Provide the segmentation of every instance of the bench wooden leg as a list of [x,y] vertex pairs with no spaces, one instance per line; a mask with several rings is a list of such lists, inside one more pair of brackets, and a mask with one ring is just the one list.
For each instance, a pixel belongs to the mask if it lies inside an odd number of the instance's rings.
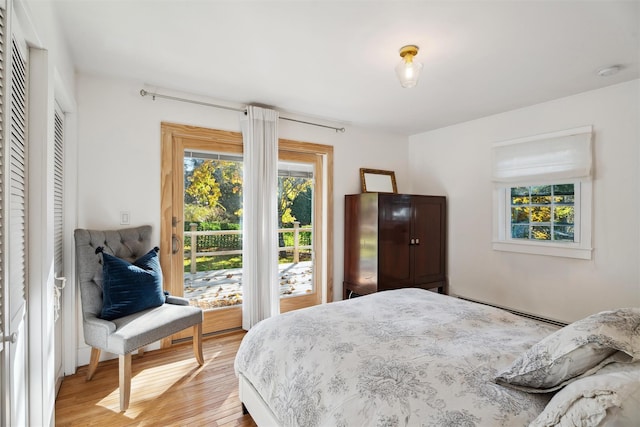
[[120,411],[123,412],[127,410],[129,405],[131,384],[131,376],[132,372],[131,367],[131,362],[132,358],[131,353],[123,355],[119,355],[119,381],[120,403]]
[[87,381],[91,380],[96,370],[98,365],[101,352],[101,350],[96,348],[92,348],[91,350],[90,361],[89,365],[86,379]]
[[193,349],[195,357],[201,367],[204,363],[203,353],[202,346],[202,323],[197,323],[199,324],[193,326]]

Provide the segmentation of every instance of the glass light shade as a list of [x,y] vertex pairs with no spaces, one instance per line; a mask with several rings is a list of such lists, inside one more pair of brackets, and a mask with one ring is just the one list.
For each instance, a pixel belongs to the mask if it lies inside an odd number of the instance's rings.
[[396,67],[395,70],[400,82],[402,87],[406,88],[410,88],[416,86],[420,73],[423,67],[423,64],[418,62],[413,61],[413,57],[410,55],[406,55]]

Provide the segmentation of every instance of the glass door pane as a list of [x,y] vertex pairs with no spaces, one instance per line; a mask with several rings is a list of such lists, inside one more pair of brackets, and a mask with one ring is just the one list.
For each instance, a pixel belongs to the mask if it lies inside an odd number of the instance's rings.
[[222,153],[185,151],[184,160],[184,296],[190,300],[190,304],[209,310],[241,305],[243,300],[242,291],[242,230],[241,226],[242,202],[242,156]]
[[278,216],[279,270],[280,296],[284,298],[311,294],[314,292],[313,239],[314,199],[314,165],[308,163],[280,161],[278,167]]
[[318,267],[322,265],[322,232],[323,228],[322,213],[323,197],[322,156],[298,150],[299,146],[286,146],[281,142],[279,156],[279,190],[278,194],[279,248],[280,311],[284,312],[321,303],[322,299],[323,270]]

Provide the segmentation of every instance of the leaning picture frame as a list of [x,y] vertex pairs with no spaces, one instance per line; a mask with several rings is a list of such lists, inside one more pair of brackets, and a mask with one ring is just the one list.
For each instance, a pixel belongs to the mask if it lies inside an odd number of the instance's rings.
[[360,168],[361,188],[363,193],[379,192],[382,193],[397,193],[397,186],[394,171],[374,169]]

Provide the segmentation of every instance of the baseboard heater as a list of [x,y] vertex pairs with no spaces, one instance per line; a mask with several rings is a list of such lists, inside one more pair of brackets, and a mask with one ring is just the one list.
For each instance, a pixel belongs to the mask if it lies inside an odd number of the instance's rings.
[[469,298],[456,295],[457,298],[472,302],[481,304],[501,309],[509,312],[516,315],[549,324],[561,327],[567,326],[568,323],[542,317],[528,313],[515,310],[510,308],[481,301]]

